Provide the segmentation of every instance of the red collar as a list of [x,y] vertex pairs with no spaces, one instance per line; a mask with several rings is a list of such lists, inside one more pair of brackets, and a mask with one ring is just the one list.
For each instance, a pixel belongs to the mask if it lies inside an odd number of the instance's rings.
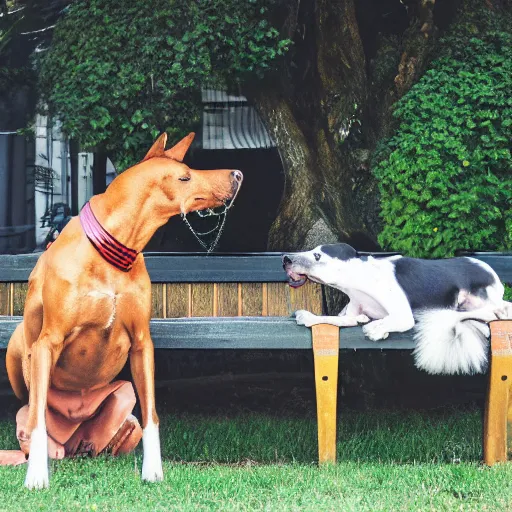
[[125,272],[130,271],[137,256],[138,252],[133,249],[128,248],[111,235],[103,228],[94,215],[89,202],[87,202],[82,209],[79,216],[82,227],[88,239],[94,247],[106,261],[118,269]]

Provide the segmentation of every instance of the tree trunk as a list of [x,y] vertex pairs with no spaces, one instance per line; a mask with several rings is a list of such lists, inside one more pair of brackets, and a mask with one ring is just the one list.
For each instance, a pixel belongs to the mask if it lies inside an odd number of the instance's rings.
[[357,233],[363,233],[362,239],[370,241],[372,237],[364,221],[364,212],[356,206],[354,189],[364,182],[369,173],[365,169],[365,180],[359,178],[361,169],[352,165],[351,148],[345,141],[354,124],[360,126],[367,94],[365,58],[358,30],[353,0],[334,2],[326,0],[308,0],[291,5],[284,25],[294,44],[281,71],[254,92],[249,85],[247,91],[278,147],[282,158],[285,177],[285,189],[280,210],[270,232],[268,246],[270,250],[295,250],[303,248],[306,236],[321,218],[334,234],[335,239],[350,241]]
[[[437,31],[434,21],[434,12],[435,0],[408,0],[406,8],[408,25],[403,34],[399,38],[395,47],[390,43],[391,39],[381,38],[376,57],[370,64],[370,71],[372,84],[369,101],[370,117],[375,130],[375,143],[379,140],[390,136],[396,128],[396,122],[392,116],[394,104],[412,87],[425,71],[430,61],[431,54],[437,39]],[[454,5],[452,10],[445,13],[448,18],[452,18],[457,8]],[[386,61],[392,61],[392,68],[387,70],[382,69]]]
[[285,184],[282,200],[277,217],[270,230],[268,244],[269,250],[294,250],[302,246],[304,239],[316,220],[318,215],[315,211],[315,204],[314,191],[317,187],[315,183],[316,177],[313,172],[314,162],[307,141],[292,112],[290,106],[280,94],[274,91],[270,91],[262,95],[255,94],[254,98],[260,113],[269,130],[270,134],[280,151],[285,177]]
[[366,63],[353,0],[334,2],[327,0],[317,0],[315,8],[315,34],[317,70],[316,79],[318,84],[316,98],[318,113],[313,142],[316,148],[318,168],[322,175],[319,193],[320,207],[324,217],[340,240],[354,243],[356,238],[361,249],[367,248],[375,234],[366,221],[366,200],[360,202],[360,194],[370,187],[371,178],[368,167],[359,165],[360,155],[366,155],[368,145],[372,138],[372,126],[367,122],[368,94],[368,80],[366,70]]
[[417,80],[424,70],[425,65],[428,61],[428,53],[430,49],[430,40],[435,33],[434,16],[433,10],[435,4],[435,0],[419,0],[410,4],[409,9],[411,24],[406,33],[406,41],[395,80],[397,99],[403,96]]
[[[429,59],[429,50],[435,35],[433,9],[435,0],[412,0],[408,1],[408,27],[395,39],[398,46],[393,49],[395,57],[383,80],[375,79],[375,68],[380,72],[378,59],[365,54],[362,38],[375,38],[382,26],[365,24],[366,33],[361,31],[360,18],[368,13],[356,11],[354,0],[303,0],[297,3],[290,0],[284,17],[279,21],[283,27],[283,35],[294,41],[280,70],[256,88],[248,83],[245,92],[252,100],[280,151],[285,175],[285,189],[280,210],[270,232],[268,246],[270,250],[303,250],[306,238],[311,241],[311,230],[321,220],[328,226],[334,239],[350,243],[360,250],[377,250],[376,239],[379,231],[377,186],[370,170],[370,160],[379,138],[389,136],[393,129],[392,106],[422,74]],[[405,6],[397,1],[397,9],[401,9],[406,23]],[[390,62],[389,55],[384,54],[383,63]],[[375,5],[369,0],[366,6]]]

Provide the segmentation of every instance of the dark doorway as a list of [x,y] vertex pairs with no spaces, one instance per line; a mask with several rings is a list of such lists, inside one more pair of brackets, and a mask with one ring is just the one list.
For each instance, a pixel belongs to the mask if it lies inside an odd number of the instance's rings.
[[[284,187],[284,176],[278,150],[274,148],[266,149],[214,150],[195,149],[190,151],[185,160],[186,164],[195,169],[215,169],[224,168],[241,170],[244,175],[244,183],[233,208],[229,211],[226,223],[215,252],[260,252],[266,250],[269,230],[277,214]],[[203,249],[180,217],[174,217],[164,226],[157,231],[145,250],[163,252],[203,252]],[[207,232],[217,225],[217,218],[201,218],[196,214],[189,214],[188,219],[197,232]],[[212,240],[213,234],[206,241]]]

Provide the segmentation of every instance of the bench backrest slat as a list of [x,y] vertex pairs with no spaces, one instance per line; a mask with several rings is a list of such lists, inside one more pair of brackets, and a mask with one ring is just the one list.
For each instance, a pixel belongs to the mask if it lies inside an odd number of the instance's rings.
[[[236,282],[286,282],[286,276],[282,269],[281,253],[264,253],[228,255],[216,254],[205,257],[205,254],[196,254],[170,253],[165,255],[156,253],[145,253],[145,261],[152,283]],[[0,282],[26,282],[41,253],[35,254],[13,255],[0,255]]]
[[[171,253],[167,254],[153,253],[145,253],[145,261],[152,283],[187,283],[208,282],[225,283],[260,282],[273,283],[286,282],[286,275],[282,270],[281,253],[227,254],[216,254],[206,257],[202,254]],[[0,282],[26,282],[41,253],[18,255],[0,255]],[[478,259],[487,263],[495,270],[503,282],[512,282],[512,253],[488,253],[477,252],[462,254]],[[376,253],[382,255],[385,253]]]
[[310,282],[298,289],[291,288],[285,283],[224,283],[153,283],[152,288],[152,318],[159,318],[200,317],[275,316],[289,316],[298,309],[307,309],[318,314],[322,314],[322,289],[320,285]]
[[512,253],[479,253],[468,253],[468,256],[475,258],[490,265],[504,283],[512,283]]
[[[320,286],[310,282],[298,289],[292,289],[286,283],[286,276],[282,269],[280,253],[269,253],[214,255],[176,253],[172,254],[146,253],[145,260],[152,283],[152,318],[266,316],[288,316],[298,309],[306,309],[320,315],[323,308],[322,291]],[[0,255],[0,315],[22,315],[27,288],[27,280],[40,254]],[[471,253],[467,255],[477,258],[490,264],[504,282],[512,282],[512,254],[480,253]]]
[[[153,318],[252,316],[289,316],[298,309],[306,309],[317,314],[322,314],[322,286],[310,282],[298,289],[293,289],[285,283],[261,283],[152,283],[152,314]],[[22,315],[28,286],[27,283],[0,283],[0,315],[12,316]]]

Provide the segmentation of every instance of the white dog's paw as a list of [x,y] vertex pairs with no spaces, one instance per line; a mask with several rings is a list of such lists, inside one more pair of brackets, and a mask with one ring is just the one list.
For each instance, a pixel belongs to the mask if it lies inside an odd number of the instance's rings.
[[512,303],[504,301],[502,307],[499,309],[495,311],[495,313],[498,319],[503,320],[512,319]]
[[365,325],[362,329],[364,333],[369,339],[373,341],[377,341],[385,339],[389,336],[389,332],[386,328],[384,320],[376,320]]
[[367,316],[363,314],[359,314],[361,315],[356,316],[356,320],[358,324],[365,324],[369,322],[370,322],[370,318]]
[[307,327],[311,327],[317,323],[316,319],[316,315],[313,314],[305,310],[298,310],[295,314],[295,318],[298,325],[303,325]]

